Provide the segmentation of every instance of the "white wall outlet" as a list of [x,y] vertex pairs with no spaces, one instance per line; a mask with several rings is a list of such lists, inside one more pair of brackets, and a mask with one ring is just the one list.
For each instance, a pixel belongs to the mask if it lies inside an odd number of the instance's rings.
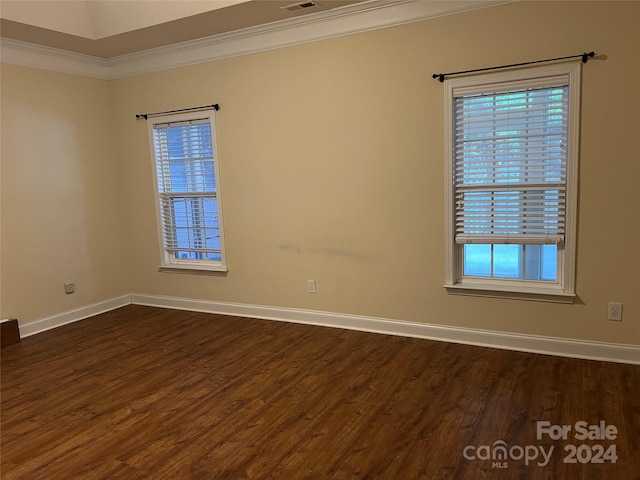
[[75,292],[75,284],[73,283],[65,283],[64,285],[65,293],[67,294],[71,294]]
[[315,294],[316,292],[316,281],[314,280],[307,280],[307,292],[311,294]]
[[608,305],[608,320],[615,321],[622,321],[622,303],[610,302]]

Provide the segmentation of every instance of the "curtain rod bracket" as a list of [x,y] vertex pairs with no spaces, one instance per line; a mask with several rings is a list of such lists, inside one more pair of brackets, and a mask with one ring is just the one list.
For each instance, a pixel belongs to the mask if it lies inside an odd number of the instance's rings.
[[586,63],[587,63],[589,57],[593,58],[595,56],[595,52],[594,51],[590,51],[592,52],[586,53],[586,52],[582,54],[582,58],[581,60],[583,64]]

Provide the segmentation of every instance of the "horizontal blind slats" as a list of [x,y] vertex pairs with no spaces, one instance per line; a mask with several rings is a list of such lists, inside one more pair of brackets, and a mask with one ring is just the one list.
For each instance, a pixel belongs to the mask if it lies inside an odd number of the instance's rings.
[[206,259],[208,254],[220,254],[220,228],[218,212],[215,171],[211,126],[208,119],[191,120],[155,125],[153,131],[156,156],[160,202],[165,250],[175,256],[184,255],[188,258],[197,258]]
[[166,248],[166,250],[173,252],[184,252],[205,253],[221,253],[221,249],[215,249],[195,248]]
[[[563,243],[564,239],[562,236],[556,235],[545,236],[541,235],[528,235],[530,236],[521,235],[516,238],[506,235],[492,235],[490,243],[497,244],[513,244],[536,245],[551,245]],[[486,236],[464,235],[458,235],[455,240],[455,244],[488,244]]]
[[502,181],[487,183],[494,178],[488,178],[486,182],[472,182],[460,183],[456,189],[458,193],[463,192],[481,191],[498,193],[503,191],[508,192],[529,191],[533,192],[538,191],[556,191],[560,189],[564,190],[566,184],[560,179],[554,182],[546,181],[534,181],[536,177],[532,177],[530,182]]
[[568,92],[568,86],[554,86],[543,88],[526,89],[513,92],[486,93],[454,97],[455,116],[453,128],[454,156],[453,176],[455,204],[455,243],[557,243],[562,241],[564,234]]
[[568,110],[568,103],[556,106],[527,107],[525,111],[516,112],[509,109],[502,110],[498,109],[491,111],[485,108],[475,110],[461,106],[458,110],[459,115],[456,130],[457,131],[471,125],[475,128],[481,129],[489,126],[522,125],[526,124],[533,126],[545,125],[549,127],[562,125],[565,112]]

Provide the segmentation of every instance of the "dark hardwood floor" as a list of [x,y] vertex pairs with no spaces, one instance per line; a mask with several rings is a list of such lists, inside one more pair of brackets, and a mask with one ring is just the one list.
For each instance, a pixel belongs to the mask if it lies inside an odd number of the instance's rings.
[[[1,350],[1,479],[333,479],[640,479],[640,366],[554,357],[328,328],[137,306],[133,305],[25,339]],[[580,421],[599,425],[602,420],[618,430],[613,438],[578,440]],[[571,426],[567,439],[537,438],[537,422]],[[501,446],[506,446],[507,457],[495,458]]]

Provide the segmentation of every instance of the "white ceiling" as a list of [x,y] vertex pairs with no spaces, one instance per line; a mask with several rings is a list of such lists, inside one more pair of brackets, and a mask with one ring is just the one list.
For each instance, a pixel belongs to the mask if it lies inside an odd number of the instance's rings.
[[106,58],[108,58],[247,28],[319,13],[325,11],[357,4],[365,5],[398,3],[398,0],[317,0],[317,6],[291,12],[283,8],[297,2],[293,0],[0,0],[1,37]]
[[0,16],[5,19],[68,34],[95,40],[211,11],[250,1],[248,0],[145,0],[129,0],[125,1],[101,0],[2,0],[0,4]]

